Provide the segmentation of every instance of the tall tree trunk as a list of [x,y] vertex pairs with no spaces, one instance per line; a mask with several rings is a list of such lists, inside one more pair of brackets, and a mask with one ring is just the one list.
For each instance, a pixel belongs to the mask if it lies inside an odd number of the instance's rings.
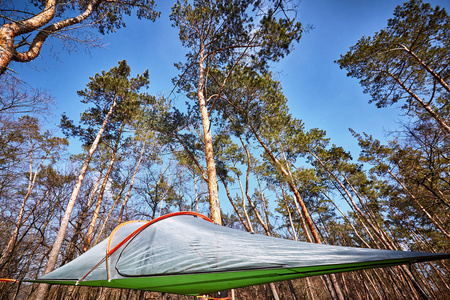
[[341,209],[339,209],[339,208],[334,201],[332,201],[330,197],[326,194],[322,192],[322,195],[328,199],[329,203],[331,203],[338,212],[339,210],[339,212],[345,221],[349,224],[353,231],[353,232],[359,239],[367,248],[370,248],[370,246],[361,236],[356,228],[355,228],[353,223]]
[[313,236],[314,242],[321,243],[321,241],[317,231],[314,226],[308,210],[303,200],[294,183],[292,178],[281,162],[279,161],[268,147],[261,138],[256,130],[253,125],[250,124],[253,133],[257,139],[260,144],[271,159],[275,165],[280,171],[286,180],[289,187],[293,193],[301,208],[302,213]]
[[125,181],[122,185],[121,191],[119,193],[117,197],[109,211],[107,215],[104,219],[101,227],[97,235],[97,237],[94,243],[94,245],[98,244],[98,242],[99,242],[103,232],[105,229],[109,219],[111,216],[114,210],[114,209],[119,201],[121,201],[123,193],[126,187],[126,183]]
[[274,283],[269,283],[269,286],[273,296],[275,300],[280,300],[279,296]]
[[[293,239],[298,242],[298,237],[297,232],[293,223],[292,217],[288,204],[287,198],[286,198],[284,189],[281,184],[281,188],[283,196],[285,200],[286,209],[288,213],[288,217],[289,223],[292,229],[293,235]],[[310,280],[309,277],[305,277],[305,279],[307,287],[307,292],[312,300],[315,300],[315,297],[313,291],[312,285]],[[289,287],[293,296],[294,300],[298,299],[297,298],[295,294],[295,291],[291,281],[288,281]],[[302,225],[306,226],[306,223]],[[306,230],[306,228],[303,229]]]
[[[109,119],[113,112],[117,104],[117,99],[114,95],[114,100],[94,141],[90,149],[81,169],[76,183],[70,198],[69,200],[56,237],[50,253],[48,257],[48,261],[45,269],[44,274],[51,272],[54,268],[67,230],[73,208],[78,195],[90,161],[97,147],[105,129]],[[38,300],[44,300],[49,289],[49,284],[40,284],[35,297]]]
[[[246,204],[246,200],[247,198],[245,193],[243,187],[240,177],[238,175],[238,181],[242,197],[242,205],[243,211],[247,221],[247,223],[249,226],[252,232],[254,231],[248,214],[247,211]],[[246,147],[242,138],[239,135],[239,138],[244,149],[245,149],[247,156],[248,156],[247,148]],[[237,167],[233,160],[234,167],[237,168]]]
[[84,241],[83,251],[87,251],[90,246],[93,236],[96,222],[98,218],[103,200],[103,198],[107,185],[109,181],[110,174],[111,174],[115,163],[120,142],[122,133],[126,123],[126,121],[122,121],[122,123],[116,138],[115,143],[108,168],[102,183],[97,200],[96,206]]
[[143,158],[144,153],[146,148],[146,144],[145,140],[142,144],[142,147],[138,161],[137,161],[136,165],[130,184],[127,194],[122,204],[117,223],[120,224],[122,221],[123,215],[128,201],[131,195],[131,193],[134,183],[137,173],[139,169],[140,164]]
[[263,220],[255,205],[251,199],[250,195],[249,194],[249,180],[251,165],[251,157],[249,152],[246,146],[243,144],[244,149],[246,153],[247,159],[247,169],[246,173],[245,190],[245,195],[249,203],[259,222],[263,227],[265,231],[268,236],[271,236],[268,226]]
[[[250,127],[253,133],[265,151],[286,179],[287,183],[301,207],[302,213],[311,232],[315,243],[322,243],[318,233],[313,223],[307,208],[299,192],[298,191],[292,178],[286,170],[282,163],[278,160],[272,152],[267,146],[261,138],[258,133],[254,126],[250,123]],[[336,297],[340,300],[344,300],[344,297],[335,277],[333,273],[329,275],[324,275],[323,277],[325,281],[333,299]],[[312,240],[309,242],[313,242]]]
[[389,169],[387,169],[388,174],[397,182],[412,199],[413,201],[427,217],[441,232],[443,234],[449,239],[450,239],[450,235],[442,226],[439,221],[432,216],[410,191],[402,181]]
[[[343,197],[347,196],[351,203],[349,204],[356,213],[357,216],[358,214],[361,218],[361,223],[363,224],[362,218],[367,223],[376,235],[377,239],[371,237],[375,243],[377,240],[381,241],[386,248],[390,250],[397,250],[393,242],[389,237],[376,222],[372,222],[369,218],[368,219],[354,201],[353,198],[348,190],[342,182],[324,163],[314,152],[310,151],[310,152],[330,176],[338,183],[342,190],[344,190],[345,194]],[[405,275],[409,280],[412,285],[411,291],[414,293],[415,292],[422,298],[427,299],[427,296],[423,289],[408,269],[404,266],[400,267],[400,269]],[[351,183],[345,178],[347,182],[357,196],[362,205],[363,204],[361,198]],[[369,233],[367,229],[365,230]],[[413,198],[414,196],[411,194]],[[390,175],[394,176],[393,174]]]
[[324,169],[338,184],[345,193],[345,194],[340,191],[343,197],[354,211],[356,212],[356,215],[365,229],[368,234],[375,243],[377,242],[377,239],[373,238],[372,234],[368,229],[365,224],[366,222],[370,226],[373,231],[388,249],[392,246],[384,240],[377,229],[374,224],[370,221],[356,204],[353,198],[348,190],[341,181],[324,163],[314,152],[310,150],[309,152]]
[[203,129],[205,150],[205,154],[207,170],[209,198],[211,217],[212,221],[217,224],[222,225],[220,205],[218,194],[218,190],[216,168],[215,164],[211,131],[211,127],[207,105],[204,93],[205,89],[205,83],[206,77],[204,64],[205,62],[205,49],[202,41],[199,56],[199,71],[198,88],[197,93]]
[[253,232],[253,229],[250,227],[249,226],[242,216],[232,198],[227,184],[225,180],[226,179],[224,179],[220,177],[220,179],[226,191],[227,196],[235,212],[239,218],[244,227],[246,231],[251,232]]
[[15,226],[13,233],[8,241],[6,248],[4,250],[0,259],[0,272],[7,263],[14,248],[18,237],[20,228],[25,221],[23,217],[24,217],[25,205],[31,194],[35,185],[36,180],[38,173],[47,157],[48,156],[44,156],[41,160],[35,171],[33,173],[33,158],[34,144],[30,136],[30,154],[29,169],[28,184],[27,191],[22,201],[20,209],[17,218]]
[[[298,214],[301,220],[302,229],[303,229],[305,236],[306,234],[307,241],[312,242],[313,240],[311,237],[311,235],[306,223],[305,217],[300,208],[299,203],[299,202],[295,196],[294,199],[294,203]],[[289,167],[288,169],[287,167],[287,171],[290,178],[294,178],[293,177]],[[284,151],[283,152],[283,157],[286,162],[287,160]],[[284,189],[281,184],[281,187],[283,195],[285,194]],[[280,147],[281,149],[281,144]]]
[[[271,233],[268,226],[263,220],[251,199],[249,195],[248,189],[249,185],[249,175],[251,164],[251,159],[250,154],[246,146],[242,143],[243,146],[246,152],[247,160],[246,184],[245,194],[258,220],[263,227],[265,231],[267,236],[271,236]],[[275,300],[279,300],[278,292],[277,291],[274,283],[269,283],[269,286],[273,296]],[[245,223],[243,218],[239,215],[240,219],[246,230],[252,233],[254,232],[252,226],[247,226],[247,224]],[[250,221],[248,220],[248,221],[250,225]],[[232,201],[231,199],[230,197],[230,201]]]
[[98,178],[90,192],[88,196],[89,196],[88,200],[86,204],[82,209],[78,216],[73,232],[74,232],[71,238],[67,248],[66,253],[61,265],[63,265],[73,259],[75,254],[76,246],[81,235],[82,231],[82,227],[86,219],[88,214],[88,210],[89,210],[93,203],[94,198],[100,185],[102,177],[101,172]]
[[285,201],[286,210],[288,214],[289,227],[290,225],[292,232],[293,233],[291,233],[294,240],[297,241],[298,241],[298,237],[297,230],[294,225],[292,218],[291,209],[290,211],[288,200],[285,194],[284,188],[281,184],[280,186],[282,192],[283,198]]

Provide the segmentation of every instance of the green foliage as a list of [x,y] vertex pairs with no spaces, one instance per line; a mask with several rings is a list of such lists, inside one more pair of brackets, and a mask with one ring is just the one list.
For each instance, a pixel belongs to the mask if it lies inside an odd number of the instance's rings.
[[445,80],[449,78],[450,50],[450,18],[445,10],[439,7],[432,8],[430,4],[417,0],[412,0],[396,8],[393,19],[389,19],[386,28],[378,32],[374,36],[361,38],[355,45],[351,47],[349,52],[341,57],[337,62],[340,66],[348,71],[347,75],[359,79],[365,93],[369,93],[371,97],[370,102],[375,102],[378,107],[385,107],[406,99],[406,104],[402,107],[409,112],[415,111],[419,115],[424,112],[415,102],[414,97],[403,87],[399,85],[399,80],[413,93],[435,106],[435,110],[448,105],[450,95],[439,82],[437,78],[431,74],[425,68],[413,54],[417,56],[422,62],[434,71],[437,75]]
[[[179,1],[172,7],[171,19],[174,23],[174,26],[179,28],[179,37],[184,47],[192,49],[197,49],[204,46],[206,55],[215,60],[214,64],[225,66],[245,49],[252,49],[251,58],[258,60],[262,67],[270,61],[276,61],[288,54],[292,49],[292,43],[300,39],[302,32],[302,25],[293,18],[289,19],[283,9],[283,3],[264,3],[269,7],[263,7],[259,1],[244,0],[224,1],[213,1],[205,0],[195,1],[191,5],[187,0]],[[197,56],[193,52],[188,57],[193,58]],[[258,14],[264,10],[268,10],[261,15]],[[280,19],[275,16],[281,14]]]
[[[292,120],[287,107],[287,100],[283,94],[281,84],[272,78],[272,74],[269,72],[260,73],[248,66],[238,65],[228,80],[228,83],[224,90],[224,97],[227,100],[217,104],[218,110],[223,120],[229,122],[228,125],[235,134],[239,135],[244,132],[244,127],[250,124],[257,130],[279,132],[282,130],[289,130],[289,124]],[[298,126],[303,126],[299,123]]]
[[[301,24],[293,18],[288,18],[280,6],[270,2],[266,3],[268,7],[259,7],[260,1],[243,0],[227,1],[204,1],[193,1],[193,5],[186,1],[178,1],[172,8],[171,20],[173,21],[173,26],[179,28],[179,36],[183,46],[189,49],[185,63],[175,64],[183,72],[178,79],[173,81],[186,93],[189,98],[195,98],[197,89],[199,49],[201,50],[205,59],[203,63],[208,77],[207,84],[203,87],[208,95],[212,95],[221,89],[222,82],[220,76],[226,76],[226,72],[232,72],[235,64],[244,60],[250,63],[252,68],[265,69],[272,61],[276,61],[288,54],[292,49],[292,44],[300,39],[302,31]],[[262,16],[258,13],[267,10]],[[277,14],[284,15],[277,19]],[[220,71],[225,73],[220,75]],[[212,101],[207,105],[212,105]]]
[[[384,199],[384,208],[389,214],[386,219],[396,230],[398,235],[404,235],[403,228],[412,226],[411,220],[414,220],[414,228],[420,228],[429,239],[430,243],[434,244],[436,248],[446,247],[445,238],[438,233],[432,220],[424,213],[424,209],[434,217],[441,220],[443,228],[450,228],[450,221],[448,217],[450,208],[448,181],[449,168],[447,163],[448,147],[445,143],[440,144],[446,138],[439,133],[430,136],[430,128],[423,128],[414,133],[420,140],[410,139],[408,143],[396,141],[392,141],[388,145],[384,145],[378,140],[367,134],[361,135],[353,132],[361,148],[360,160],[371,165],[370,173],[376,175],[379,185],[371,188],[380,192],[378,198]],[[373,191],[370,198],[373,206],[374,201]],[[417,145],[418,140],[422,145]]]
[[376,103],[377,107],[383,107],[404,101],[403,108],[408,116],[412,116],[411,121],[403,126],[403,132],[397,134],[386,145],[369,135],[351,132],[357,138],[361,148],[360,161],[371,166],[369,179],[356,184],[359,192],[367,198],[367,206],[373,211],[382,213],[377,218],[383,217],[390,226],[394,235],[405,244],[410,244],[412,248],[417,247],[417,235],[421,236],[436,248],[449,247],[444,237],[450,226],[449,214],[448,163],[448,125],[450,90],[447,83],[449,77],[450,51],[450,18],[446,11],[438,6],[434,8],[429,4],[418,0],[411,0],[395,9],[393,18],[388,20],[387,27],[370,37],[363,37],[344,55],[336,62],[348,71],[348,76],[359,79],[364,91],[372,96],[370,102]]
[[98,128],[100,128],[113,102],[117,103],[114,113],[107,125],[103,139],[105,140],[114,139],[117,131],[123,122],[130,124],[138,117],[141,106],[154,104],[156,98],[140,90],[148,87],[149,81],[149,73],[147,69],[143,74],[137,74],[136,77],[130,77],[131,69],[125,60],[119,61],[118,66],[112,68],[108,71],[103,71],[90,78],[91,80],[85,89],[78,91],[78,95],[82,98],[80,102],[91,105],[81,115],[80,122],[85,126],[75,125],[64,113],[62,116],[60,126],[66,136],[77,136],[81,138],[84,146],[90,145],[96,136]]

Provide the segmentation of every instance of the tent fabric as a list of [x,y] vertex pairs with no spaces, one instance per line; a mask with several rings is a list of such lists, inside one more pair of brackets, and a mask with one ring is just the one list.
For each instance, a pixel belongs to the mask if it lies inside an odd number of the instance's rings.
[[128,222],[118,226],[108,238],[69,263],[33,281],[60,284],[72,284],[126,288],[192,295],[204,294],[227,289],[310,276],[324,274],[450,258],[449,254],[442,254],[385,250],[315,244],[253,234],[213,224],[207,217],[195,213],[183,212],[167,215],[149,222],[143,221]]

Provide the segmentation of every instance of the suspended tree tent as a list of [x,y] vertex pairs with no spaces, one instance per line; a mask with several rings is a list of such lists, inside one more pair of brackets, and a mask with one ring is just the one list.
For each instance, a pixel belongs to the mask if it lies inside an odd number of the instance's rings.
[[134,221],[125,223],[117,227],[108,238],[69,263],[35,280],[23,280],[31,282],[137,289],[191,295],[204,294],[222,290],[323,274],[389,266],[450,258],[449,254],[440,254],[347,247],[308,243],[252,234],[214,224],[204,215],[188,212],[167,215],[151,221]]

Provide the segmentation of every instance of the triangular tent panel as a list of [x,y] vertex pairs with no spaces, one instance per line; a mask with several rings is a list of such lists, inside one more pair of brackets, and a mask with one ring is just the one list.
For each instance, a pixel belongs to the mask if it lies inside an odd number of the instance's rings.
[[167,215],[149,222],[143,221],[128,222],[118,226],[108,238],[66,265],[33,281],[57,284],[73,284],[149,290],[162,292],[195,295],[246,286],[316,275],[388,266],[448,258],[449,254],[440,254],[372,249],[314,244],[252,234],[213,224],[207,217],[194,213],[184,212]]

